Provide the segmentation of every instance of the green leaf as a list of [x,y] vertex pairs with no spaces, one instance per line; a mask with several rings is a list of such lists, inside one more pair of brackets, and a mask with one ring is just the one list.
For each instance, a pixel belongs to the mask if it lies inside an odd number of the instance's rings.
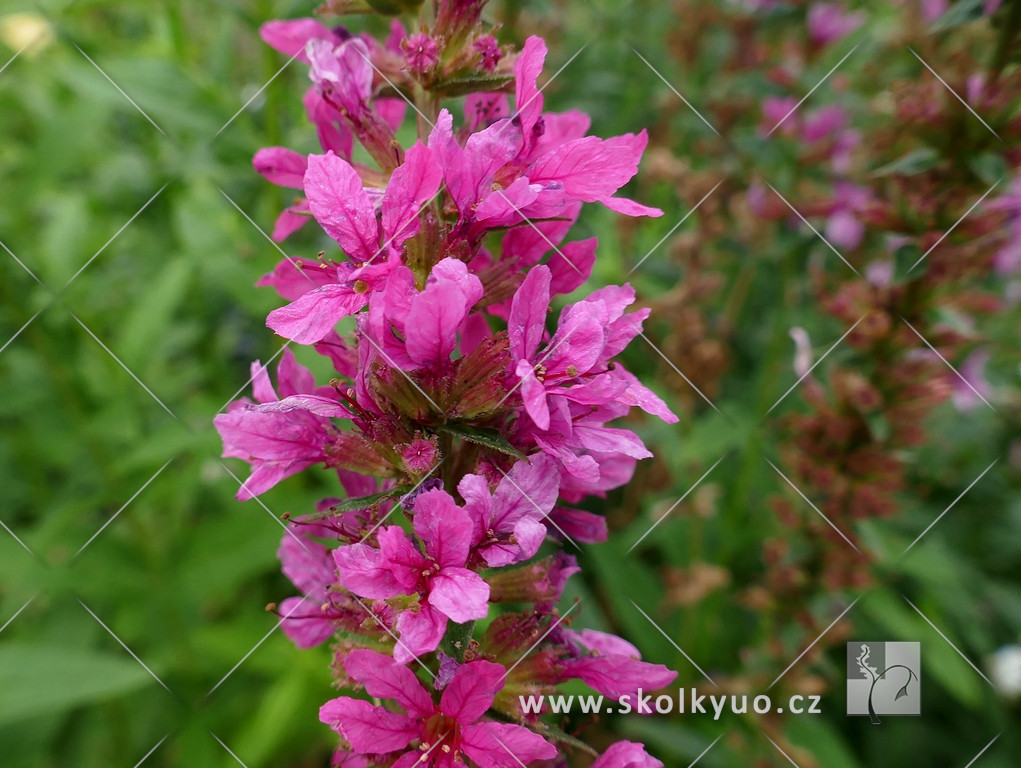
[[44,715],[52,715],[85,703],[106,699],[155,683],[138,663],[124,656],[55,646],[12,644],[0,648],[0,714],[0,725]]
[[957,0],[948,10],[932,23],[929,29],[933,32],[942,32],[962,26],[976,20],[983,18],[983,0]]
[[790,717],[786,725],[786,734],[794,744],[806,749],[818,756],[825,755],[827,768],[857,768],[860,764],[851,751],[846,741],[832,723],[819,717],[808,716]]
[[983,183],[991,186],[1002,179],[1007,175],[1009,168],[1002,156],[993,152],[985,152],[970,158],[968,163],[970,168]]
[[875,170],[873,174],[877,176],[896,175],[910,176],[919,174],[935,167],[940,161],[940,155],[932,148],[923,148],[906,154],[899,158]]
[[592,747],[575,737],[554,726],[545,723],[541,723],[541,730],[542,734],[557,742],[568,744],[593,756],[598,754]]
[[457,77],[438,83],[433,90],[443,97],[451,98],[479,92],[492,92],[501,91],[513,81],[514,77],[503,75],[493,75],[487,76],[472,75],[463,77]]
[[462,440],[478,444],[507,455],[520,459],[525,459],[526,455],[514,447],[498,430],[490,428],[482,428],[461,424],[452,423],[436,427],[438,431],[450,434]]
[[402,496],[411,490],[412,486],[402,485],[386,491],[361,497],[352,498],[331,506],[330,513],[338,513],[367,508],[371,506],[378,501],[391,496],[400,495]]

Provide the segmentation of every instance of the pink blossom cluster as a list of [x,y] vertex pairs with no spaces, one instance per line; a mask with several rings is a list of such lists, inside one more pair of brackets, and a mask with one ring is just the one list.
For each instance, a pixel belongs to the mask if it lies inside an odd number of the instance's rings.
[[[341,696],[323,705],[320,718],[340,736],[335,765],[509,768],[521,765],[566,766],[568,753],[586,749],[578,739],[519,709],[518,698],[577,680],[613,699],[670,684],[676,673],[647,661],[625,640],[602,632],[569,628],[573,618],[556,607],[578,561],[558,547],[605,541],[606,523],[580,504],[628,482],[638,460],[651,455],[635,432],[609,424],[636,407],[671,423],[677,420],[661,399],[613,360],[641,330],[649,310],[627,311],[636,298],[631,286],[606,286],[564,307],[555,323],[547,323],[553,297],[572,293],[589,279],[596,255],[596,239],[566,240],[584,202],[597,202],[630,217],[662,213],[616,194],[634,175],[647,140],[644,132],[604,139],[588,135],[589,119],[580,112],[548,113],[538,83],[547,51],[542,39],[530,37],[519,53],[501,47],[480,25],[481,2],[439,2],[434,24],[408,32],[396,20],[385,43],[310,19],[268,23],[261,31],[269,45],[308,64],[312,84],[303,101],[323,150],[306,156],[279,146],[258,151],[253,164],[270,182],[299,190],[300,197],[278,218],[273,237],[282,241],[312,218],[337,245],[317,258],[288,257],[261,280],[289,302],[269,314],[267,325],[290,343],[312,347],[333,365],[333,380],[321,385],[285,346],[273,385],[264,365],[252,363],[254,401],[244,397],[214,419],[228,457],[244,459],[252,469],[237,498],[251,499],[307,467],[325,466],[344,489],[312,513],[292,520],[279,552],[284,572],[301,594],[279,604],[283,631],[301,648],[332,642],[336,682],[373,697]],[[663,765],[634,742],[618,742],[595,760],[596,768],[653,768]],[[414,109],[419,138],[406,148],[397,139]],[[440,99],[464,95],[460,126]],[[346,317],[355,330],[342,336],[336,325]]]

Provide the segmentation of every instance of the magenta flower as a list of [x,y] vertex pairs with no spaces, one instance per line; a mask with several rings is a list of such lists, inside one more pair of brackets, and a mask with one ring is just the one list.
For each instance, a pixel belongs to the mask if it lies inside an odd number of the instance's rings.
[[1005,242],[995,255],[993,261],[993,267],[997,274],[1007,276],[1015,274],[1021,270],[1021,179],[1015,179],[1005,194],[990,201],[985,206],[987,210],[1005,212],[1008,218],[1006,227],[1008,234]]
[[821,46],[827,45],[843,38],[855,31],[864,23],[864,14],[857,12],[847,12],[838,3],[822,2],[816,2],[809,8],[807,19],[809,34],[813,42]]
[[278,51],[289,57],[293,57],[307,64],[309,60],[305,50],[309,41],[313,39],[327,41],[335,44],[342,42],[335,33],[313,18],[302,18],[293,20],[276,20],[265,23],[260,29],[260,35],[265,42]]
[[[259,150],[253,158],[253,167],[270,182],[279,186],[296,189],[303,189],[303,179],[307,165],[306,157],[284,147],[267,147]],[[281,213],[275,223],[272,235],[274,241],[281,242],[303,226],[310,219],[307,201],[303,197],[298,199]]]
[[[398,262],[401,246],[418,232],[420,224],[418,216],[421,206],[436,194],[440,181],[440,170],[427,147],[418,143],[407,152],[405,163],[395,170],[380,200],[383,211],[381,224],[376,219],[376,206],[352,165],[331,152],[321,156],[310,156],[303,181],[310,211],[324,229],[359,267],[344,263],[336,267],[336,281],[307,291],[290,304],[270,313],[266,324],[282,336],[303,344],[315,343],[325,337],[340,319],[358,311],[368,303],[367,293],[381,283]],[[373,262],[385,252],[386,259],[374,267]]]
[[224,445],[223,457],[241,458],[252,465],[252,472],[236,495],[239,500],[247,500],[266,491],[287,477],[321,462],[328,463],[343,441],[343,436],[329,419],[350,417],[349,411],[337,402],[324,397],[312,395],[295,395],[276,402],[256,405],[239,404],[213,419]]
[[458,485],[458,491],[466,501],[465,510],[473,521],[472,545],[489,567],[498,567],[524,561],[535,555],[547,534],[547,529],[543,521],[551,511],[558,497],[559,475],[555,462],[543,454],[535,454],[527,461],[518,461],[499,483],[494,493],[490,493],[488,480],[479,475],[466,475]]
[[[647,692],[669,685],[678,674],[663,665],[643,662],[639,651],[631,644],[619,637],[587,628],[581,631],[564,630],[563,635],[573,646],[577,657],[563,661],[563,679],[578,678],[600,693],[617,701],[626,696],[636,697],[639,689]],[[652,712],[637,712],[642,715]]]
[[486,229],[559,216],[570,202],[600,202],[616,211],[630,215],[662,216],[662,211],[613,195],[636,174],[638,161],[648,140],[645,131],[604,140],[584,135],[589,121],[576,113],[561,115],[542,115],[543,98],[536,84],[547,52],[542,39],[530,37],[515,62],[516,117],[500,119],[469,137],[463,148],[454,137],[450,112],[442,111],[428,140],[444,169],[444,179],[460,214],[462,232],[473,242]]
[[301,536],[293,525],[284,536],[277,554],[281,562],[283,572],[304,596],[286,598],[278,607],[281,615],[281,630],[300,648],[311,648],[324,642],[332,636],[335,630],[334,620],[336,616],[331,608],[330,587],[337,583],[335,565],[329,550],[323,545],[306,536]]
[[645,750],[644,746],[635,742],[623,741],[612,745],[592,764],[591,768],[663,768],[663,763],[649,755]]
[[[309,40],[306,47],[306,55],[310,64],[310,76],[319,99],[331,109],[325,112],[338,118],[383,169],[390,171],[401,163],[401,153],[393,135],[403,120],[405,111],[403,101],[392,99],[377,99],[373,105],[372,98],[375,60],[382,62],[392,51],[379,48],[369,36],[358,36],[345,39],[338,44],[333,41],[314,38]],[[310,112],[316,114],[318,110],[313,108]]]
[[438,371],[449,365],[451,354],[457,345],[457,337],[472,307],[483,297],[483,286],[478,277],[470,273],[465,263],[453,258],[448,258],[437,263],[430,274],[423,291],[417,290],[412,272],[406,267],[397,267],[389,277],[380,301],[370,307],[366,332],[374,341],[388,363],[411,371],[423,367]]
[[988,401],[992,393],[992,387],[985,375],[985,369],[990,357],[989,349],[981,348],[971,353],[958,368],[959,377],[954,377],[952,401],[954,405],[959,411],[966,412],[972,410],[985,400]]
[[466,568],[473,534],[472,521],[466,512],[457,506],[449,494],[437,489],[422,493],[415,501],[414,531],[424,544],[424,555],[399,526],[381,528],[377,534],[379,549],[360,543],[338,548],[333,554],[340,572],[340,582],[358,596],[376,600],[384,600],[401,596],[417,596],[417,606],[402,610],[395,625],[401,637],[394,650],[394,658],[403,663],[437,648],[450,620],[461,623],[483,618],[488,614],[489,587],[479,575]]
[[412,35],[402,41],[401,46],[406,64],[411,71],[418,73],[426,73],[435,67],[439,60],[439,50],[435,41],[428,35],[420,32]]
[[859,215],[869,204],[871,197],[867,189],[844,182],[838,182],[835,186],[835,198],[825,225],[825,234],[828,240],[837,247],[852,250],[860,246],[865,234],[865,228]]
[[[350,677],[362,683],[370,696],[395,702],[405,711],[399,712],[358,699],[340,697],[323,704],[319,718],[348,741],[354,753],[395,757],[394,768],[454,768],[469,759],[482,768],[512,768],[555,757],[557,748],[524,726],[481,720],[503,685],[505,671],[501,665],[486,661],[474,661],[459,667],[444,690],[437,705],[412,671],[382,654],[367,650],[354,650],[344,660],[344,668]],[[418,748],[407,751],[416,741]]]
[[540,353],[539,348],[545,336],[545,318],[550,298],[551,271],[543,265],[531,270],[514,297],[508,324],[513,372],[520,382],[521,396],[528,414],[539,429],[545,431],[550,429],[551,420],[548,396],[560,396],[570,401],[596,407],[615,400],[637,405],[673,424],[677,419],[659,398],[630,375],[611,372],[607,364],[641,331],[642,321],[650,314],[647,308],[626,316],[623,310],[635,300],[631,286],[603,288],[584,300],[564,308],[556,333]]
[[345,440],[330,419],[350,417],[350,412],[338,400],[330,387],[316,388],[311,372],[296,362],[292,351],[284,350],[278,369],[278,383],[282,399],[275,392],[264,367],[256,361],[252,366],[253,393],[259,404],[242,400],[231,404],[226,413],[214,417],[214,424],[221,436],[224,446],[223,457],[240,458],[252,464],[252,472],[236,495],[239,500],[247,500],[266,491],[283,479],[317,463],[330,462]]
[[491,35],[482,35],[475,39],[472,44],[472,48],[480,57],[480,66],[483,71],[487,72],[491,72],[495,69],[501,58],[502,54],[497,39]]

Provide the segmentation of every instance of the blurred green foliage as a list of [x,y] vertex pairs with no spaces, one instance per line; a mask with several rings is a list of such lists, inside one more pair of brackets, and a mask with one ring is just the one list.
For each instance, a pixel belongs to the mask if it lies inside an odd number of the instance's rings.
[[[282,0],[152,3],[112,0],[48,1],[35,6],[10,0],[2,13],[42,12],[55,35],[52,43],[22,52],[0,75],[0,294],[0,521],[0,623],[0,707],[0,753],[4,767],[133,766],[159,743],[145,765],[231,766],[248,765],[325,765],[333,739],[316,714],[330,694],[327,649],[296,651],[263,607],[293,593],[275,562],[282,512],[305,513],[332,486],[309,472],[244,505],[232,499],[246,468],[222,461],[211,418],[244,387],[252,359],[269,360],[280,346],[262,323],[279,298],[252,285],[281,255],[264,234],[289,196],[252,172],[249,159],[260,146],[282,144],[305,152],[316,149],[299,104],[305,75],[257,39],[260,22],[310,13],[307,4]],[[765,461],[767,435],[760,415],[794,381],[787,329],[802,324],[817,339],[836,339],[843,330],[817,312],[795,280],[813,243],[793,230],[756,250],[735,253],[742,266],[731,278],[751,285],[736,313],[734,361],[717,401],[726,417],[702,406],[685,412],[681,426],[638,425],[659,459],[641,468],[635,482],[599,505],[616,527],[609,542],[578,554],[586,576],[571,588],[584,599],[579,624],[623,632],[652,660],[680,669],[679,686],[697,685],[700,675],[674,648],[675,642],[711,674],[740,677],[750,650],[795,629],[763,625],[735,596],[761,577],[760,544],[778,525],[762,499],[783,489]],[[792,719],[787,735],[826,765],[964,765],[1000,730],[1007,731],[981,768],[1014,765],[1019,717],[899,595],[901,591],[974,660],[1021,636],[1021,503],[1017,459],[1002,461],[907,558],[898,553],[1017,437],[1016,425],[981,410],[965,416],[948,407],[937,415],[901,515],[864,531],[888,587],[871,591],[852,609],[858,637],[923,640],[925,716],[891,722],[880,735],[863,720],[843,717],[843,648],[815,664],[832,686],[822,718]],[[587,44],[546,92],[549,109],[585,109],[602,137],[659,123],[673,93],[632,50],[632,44],[696,104],[708,97],[718,61],[708,54],[685,71],[669,56],[667,34],[678,23],[669,4],[595,1],[563,4],[511,3],[491,9],[507,40],[538,26],[551,38],[550,73]],[[623,229],[607,210],[586,211],[574,236],[602,238],[594,285],[621,280],[698,200],[661,182],[645,191],[667,216]],[[689,765],[724,729],[709,718],[629,718],[606,727],[644,741],[670,766]],[[717,562],[728,571],[729,585],[690,605],[663,611],[665,568]],[[747,717],[724,724],[757,740],[754,755],[725,739],[699,762],[704,766],[786,764]],[[690,109],[670,110],[671,149],[698,166],[697,146],[712,133]],[[631,277],[643,297],[656,297],[686,279],[683,269],[660,252]],[[635,552],[628,549],[720,457],[698,509],[679,506]],[[623,359],[645,379],[674,377],[639,340]],[[783,175],[788,160],[774,146],[751,137],[743,150]],[[1016,351],[1016,317],[989,320],[986,330],[1001,350]],[[325,242],[308,228],[287,244],[287,252],[313,254]],[[1017,370],[995,370],[1000,386],[1017,387]],[[669,337],[671,318],[655,318],[655,338]],[[766,83],[749,77],[740,86],[760,95]],[[653,628],[634,604],[654,616],[669,638]],[[836,616],[839,603],[805,607]],[[699,226],[694,216],[676,234]]]

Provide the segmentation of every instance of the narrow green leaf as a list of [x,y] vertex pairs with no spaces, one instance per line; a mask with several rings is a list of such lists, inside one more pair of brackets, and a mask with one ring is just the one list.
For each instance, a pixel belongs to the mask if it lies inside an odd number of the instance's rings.
[[0,724],[6,724],[43,715],[52,715],[85,703],[106,699],[150,684],[155,687],[155,683],[141,666],[131,659],[117,655],[55,646],[12,644],[0,648]]
[[540,727],[542,734],[557,742],[568,744],[586,753],[594,756],[598,754],[592,747],[579,739],[554,726],[541,722]]
[[877,176],[896,175],[916,175],[933,168],[939,163],[940,157],[936,150],[929,147],[910,152],[891,162],[875,170],[873,174]]
[[465,441],[471,442],[514,457],[520,459],[525,459],[526,455],[514,447],[498,430],[490,428],[482,428],[461,424],[452,423],[443,425],[437,427],[437,431],[444,432]]
[[411,486],[406,485],[402,485],[386,491],[361,497],[351,498],[330,507],[330,513],[338,513],[367,508],[382,499],[393,496],[402,496],[411,490]]
[[514,81],[512,76],[484,76],[473,75],[469,76],[458,77],[436,84],[435,91],[442,96],[450,98],[461,96],[472,93],[501,91]]

